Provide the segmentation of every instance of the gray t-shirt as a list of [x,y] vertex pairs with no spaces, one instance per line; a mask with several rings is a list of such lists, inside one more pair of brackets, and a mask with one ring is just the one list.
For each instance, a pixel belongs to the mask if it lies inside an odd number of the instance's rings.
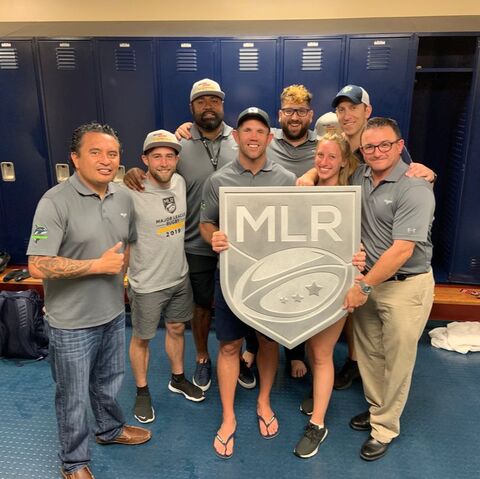
[[386,179],[381,181],[377,186],[373,187],[370,167],[365,164],[360,165],[351,178],[352,185],[362,185],[362,209],[361,238],[367,253],[367,269],[371,269],[385,251],[392,245],[394,240],[406,240],[416,242],[414,252],[410,259],[399,269],[398,273],[408,274],[413,273],[423,273],[430,270],[432,253],[431,230],[435,206],[435,201],[432,189],[432,184],[420,178],[409,178],[404,175],[409,166],[400,160]]
[[[73,259],[96,259],[121,240],[126,246],[136,239],[133,204],[130,196],[111,182],[103,200],[83,184],[75,173],[66,181],[47,191],[39,202],[33,221],[32,235],[28,247],[27,256],[55,256]],[[94,275],[69,279],[44,279],[46,317],[52,327],[66,329],[77,329],[97,326],[109,322],[124,311],[124,296],[123,274],[114,275]]]
[[294,186],[296,181],[295,175],[276,163],[267,158],[267,160],[261,170],[254,175],[248,170],[244,169],[237,157],[237,159],[216,172],[206,181],[204,186],[200,222],[219,224],[219,188],[222,186],[243,187],[262,186]]
[[[185,249],[187,253],[205,256],[216,256],[209,246],[201,237],[199,231],[200,207],[203,186],[208,177],[218,169],[231,162],[238,154],[237,146],[232,135],[232,128],[224,123],[222,134],[213,141],[207,139],[203,139],[195,123],[191,127],[192,140],[181,140],[182,149],[176,171],[186,180],[187,212],[185,238]],[[212,164],[212,160],[217,163],[216,167]]]
[[162,188],[147,178],[144,192],[136,192],[124,187],[133,199],[135,211],[135,222],[137,233],[137,241],[131,245],[128,275],[129,283],[134,291],[140,293],[147,293],[163,290],[176,285],[184,280],[188,272],[188,267],[184,250],[185,223],[186,213],[186,201],[185,180],[176,173],[172,176],[169,188]]
[[292,146],[284,137],[283,129],[271,129],[274,136],[268,147],[267,152],[269,159],[282,166],[299,177],[314,167],[315,152],[317,141],[317,137],[315,132],[309,130],[307,138],[305,142],[297,146]]

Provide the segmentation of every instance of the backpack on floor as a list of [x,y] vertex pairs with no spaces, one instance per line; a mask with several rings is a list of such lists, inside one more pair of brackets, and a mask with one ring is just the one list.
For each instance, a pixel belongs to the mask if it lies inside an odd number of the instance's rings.
[[48,338],[45,332],[42,309],[43,303],[38,293],[34,290],[27,290],[23,291],[0,291],[0,355],[11,358],[34,359],[41,359],[47,356],[48,352]]

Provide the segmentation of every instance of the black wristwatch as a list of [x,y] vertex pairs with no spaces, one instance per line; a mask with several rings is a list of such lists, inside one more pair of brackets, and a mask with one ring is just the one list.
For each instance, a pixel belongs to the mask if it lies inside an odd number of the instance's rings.
[[358,285],[359,285],[360,288],[362,293],[368,296],[372,291],[372,286],[369,285],[363,281],[359,281]]

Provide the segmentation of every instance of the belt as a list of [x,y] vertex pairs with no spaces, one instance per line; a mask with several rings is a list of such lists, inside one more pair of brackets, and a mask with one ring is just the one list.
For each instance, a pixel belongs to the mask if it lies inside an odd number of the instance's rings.
[[405,281],[407,278],[415,276],[421,274],[425,274],[423,273],[413,273],[405,274],[399,273],[385,280],[384,282],[393,281]]

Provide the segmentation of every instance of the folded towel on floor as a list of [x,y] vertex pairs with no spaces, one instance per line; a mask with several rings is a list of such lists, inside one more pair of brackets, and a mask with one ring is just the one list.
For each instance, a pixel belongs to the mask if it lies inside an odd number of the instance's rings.
[[429,334],[432,346],[465,354],[470,351],[473,352],[480,351],[480,322],[468,321],[466,322],[454,322],[450,323],[445,327],[436,328],[430,331]]

